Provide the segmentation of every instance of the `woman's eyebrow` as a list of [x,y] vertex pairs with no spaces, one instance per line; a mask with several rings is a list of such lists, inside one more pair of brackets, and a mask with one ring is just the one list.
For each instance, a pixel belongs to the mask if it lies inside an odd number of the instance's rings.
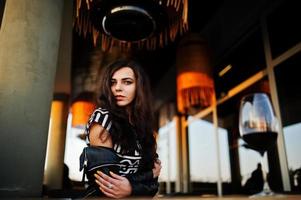
[[[125,77],[120,80],[124,81],[129,80],[134,81],[134,78],[130,77]],[[112,77],[111,80],[112,81],[116,81],[117,79]]]
[[[129,77],[125,77],[120,80],[135,80],[133,78]],[[111,80],[115,80],[117,79],[112,77]]]
[[135,80],[133,78],[129,77],[124,77],[126,78],[122,78],[122,80]]

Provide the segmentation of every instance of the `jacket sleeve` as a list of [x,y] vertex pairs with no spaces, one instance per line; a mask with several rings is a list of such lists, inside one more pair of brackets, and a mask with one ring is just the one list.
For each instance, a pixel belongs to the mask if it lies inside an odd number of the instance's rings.
[[132,182],[130,181],[132,188],[132,196],[155,196],[158,191],[159,187],[158,178],[154,179],[152,179],[148,181],[136,182]]
[[133,174],[132,174],[127,177],[132,187],[132,195],[135,196],[154,196],[158,191],[159,186],[158,179],[159,178],[153,178],[153,174],[152,170],[148,170],[150,171],[141,171],[137,173]]
[[153,174],[152,170],[148,170],[150,171],[140,172],[133,174],[131,174],[127,177],[130,182],[144,182],[151,181],[153,178]]
[[[137,173],[131,174],[126,178],[128,178],[130,182],[143,182],[150,181],[154,179],[153,176],[153,172],[151,169],[147,171],[138,171]],[[158,158],[158,154],[156,152],[156,158]]]

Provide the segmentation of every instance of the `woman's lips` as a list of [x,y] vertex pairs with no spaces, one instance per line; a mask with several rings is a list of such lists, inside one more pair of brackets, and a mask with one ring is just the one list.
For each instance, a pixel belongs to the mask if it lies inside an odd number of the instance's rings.
[[117,101],[121,101],[124,100],[125,97],[120,95],[116,96],[115,97]]

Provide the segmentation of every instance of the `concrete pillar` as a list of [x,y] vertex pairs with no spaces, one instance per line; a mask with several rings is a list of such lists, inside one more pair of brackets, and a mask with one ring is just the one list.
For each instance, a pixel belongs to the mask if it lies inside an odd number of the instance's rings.
[[49,118],[58,53],[63,6],[64,1],[58,0],[11,0],[6,2],[2,25],[0,32],[0,125],[1,132],[0,137],[0,160],[1,164],[0,177],[0,197],[39,197],[42,193],[42,187],[44,163],[45,159]]
[[176,137],[177,155],[177,165],[178,171],[175,184],[175,192],[180,193],[184,192],[183,191],[183,164],[182,159],[183,161],[182,150],[182,124],[181,115],[178,114],[176,117]]
[[189,154],[189,146],[188,135],[187,116],[182,115],[180,119],[181,119],[181,125],[182,131],[181,129],[182,154],[182,162],[183,172],[182,170],[183,176],[183,193],[189,193],[191,189],[190,175],[190,171]]
[[52,102],[51,113],[51,121],[49,130],[46,159],[45,163],[44,180],[44,184],[47,190],[56,189],[62,189],[63,187],[64,156],[68,114],[69,110],[70,95],[71,81],[71,68],[72,34],[72,23],[73,1],[68,0],[64,0],[64,7],[59,51],[56,74],[55,78],[54,93],[54,97]]
[[176,192],[187,193],[189,193],[191,189],[190,175],[189,154],[189,145],[188,136],[187,117],[184,115],[178,115],[177,118],[176,122],[177,126],[177,145],[179,149],[178,150],[178,161],[179,171],[176,183],[176,189],[175,187]]

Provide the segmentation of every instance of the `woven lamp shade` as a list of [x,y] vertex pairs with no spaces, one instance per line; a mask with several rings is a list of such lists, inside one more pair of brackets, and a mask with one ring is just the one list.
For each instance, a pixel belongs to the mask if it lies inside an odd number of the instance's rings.
[[201,37],[198,34],[190,33],[183,38],[180,42],[177,49],[177,57],[176,61],[177,73],[177,107],[179,112],[184,113],[193,114],[202,108],[207,107],[211,105],[214,93],[214,83],[212,73],[212,69],[210,59],[210,55],[206,41]]
[[154,50],[158,47],[163,47],[169,43],[174,41],[177,35],[186,32],[188,29],[188,0],[76,0],[76,13],[74,19],[74,27],[76,32],[85,37],[89,35],[92,39],[95,47],[99,42],[103,51],[109,51],[114,46],[118,46],[124,51],[128,51],[134,49],[141,49]]
[[71,108],[72,118],[72,127],[79,128],[84,128],[88,121],[90,116],[93,112],[96,107],[96,105],[93,100],[92,95],[94,94],[87,92],[83,92],[78,96],[72,104]]
[[87,123],[90,116],[96,107],[94,103],[83,101],[77,101],[79,102],[75,102],[72,106],[72,127],[83,128]]

